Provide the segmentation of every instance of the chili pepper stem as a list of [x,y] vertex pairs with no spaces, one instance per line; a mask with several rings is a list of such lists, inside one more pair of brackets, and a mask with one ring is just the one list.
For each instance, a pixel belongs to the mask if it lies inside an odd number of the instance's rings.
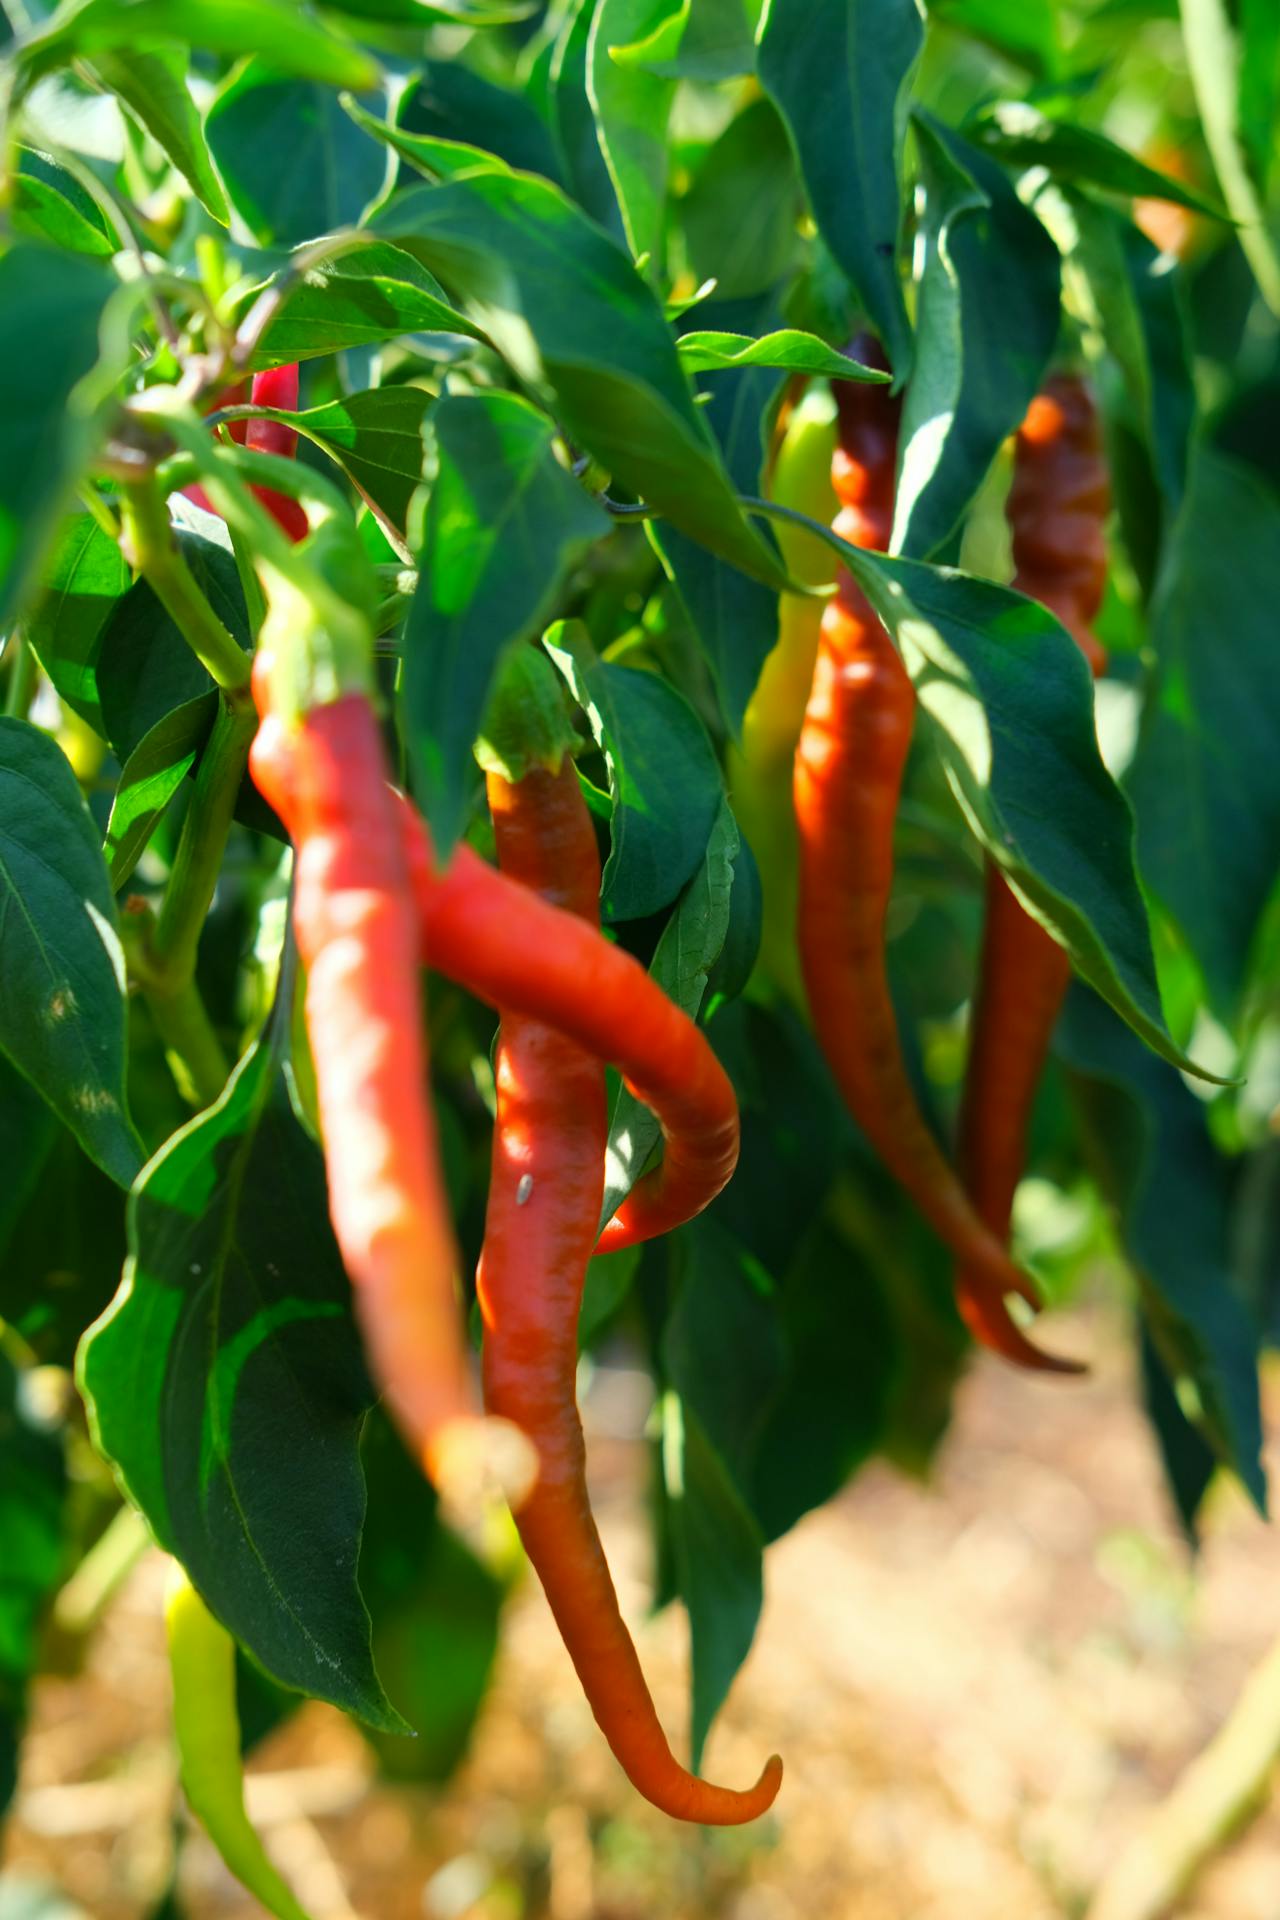
[[145,996],[182,1090],[199,1105],[209,1104],[223,1091],[229,1066],[194,978],[200,935],[213,898],[256,721],[252,705],[224,696],[200,764],[161,911],[154,921],[135,922],[128,948],[130,971]]
[[127,556],[147,581],[189,645],[225,694],[240,694],[248,711],[250,659],[215,613],[194,577],[173,537],[166,499],[152,472],[126,480],[122,486],[123,542]]
[[5,656],[9,666],[8,682],[5,693],[4,710],[6,717],[26,719],[35,691],[37,676],[37,665],[34,653],[24,633],[18,628],[9,640]]

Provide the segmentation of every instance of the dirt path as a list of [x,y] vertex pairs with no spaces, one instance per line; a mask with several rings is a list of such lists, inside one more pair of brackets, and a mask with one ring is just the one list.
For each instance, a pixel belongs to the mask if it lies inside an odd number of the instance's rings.
[[[706,1834],[675,1828],[636,1801],[602,1747],[536,1588],[527,1584],[511,1609],[498,1675],[470,1756],[445,1797],[376,1785],[361,1739],[329,1710],[311,1706],[263,1752],[271,1846],[322,1920],[611,1920],[1054,1920],[1080,1913],[1088,1887],[1227,1710],[1243,1677],[1280,1630],[1280,1543],[1230,1486],[1215,1489],[1196,1578],[1174,1529],[1121,1347],[1085,1385],[1046,1385],[979,1361],[966,1381],[933,1485],[923,1488],[877,1467],[770,1552],[767,1608],[754,1652],[712,1742],[707,1771],[729,1782],[745,1780],[775,1747],[789,1767],[776,1818],[759,1831]],[[167,1687],[158,1617],[160,1566],[148,1561],[112,1611],[82,1677],[42,1682],[0,1893],[22,1874],[44,1873],[96,1920],[139,1920],[163,1870],[168,1843]],[[679,1616],[644,1622],[645,1545],[637,1502],[644,1468],[640,1447],[608,1436],[633,1422],[634,1376],[602,1374],[588,1409],[598,1505],[611,1558],[668,1726],[684,1725],[685,1639]],[[1280,1815],[1271,1808],[1183,1909],[1187,1920],[1275,1920],[1280,1910]],[[187,1849],[185,1888],[192,1920],[245,1920],[256,1912],[201,1844]],[[1103,1324],[1071,1329],[1094,1351],[1108,1351]]]

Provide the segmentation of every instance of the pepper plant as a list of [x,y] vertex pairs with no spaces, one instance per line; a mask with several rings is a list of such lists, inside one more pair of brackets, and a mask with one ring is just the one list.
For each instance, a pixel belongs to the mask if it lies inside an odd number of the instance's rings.
[[[50,1617],[87,1632],[121,1568],[150,1540],[173,1558],[178,1732],[190,1802],[271,1912],[301,1911],[255,1843],[239,1802],[233,1647],[246,1740],[310,1695],[350,1713],[394,1774],[447,1778],[482,1698],[513,1567],[492,1549],[494,1502],[520,1490],[484,1441],[474,1477],[443,1470],[412,1410],[432,1366],[388,1329],[362,1263],[382,1228],[350,1215],[396,1167],[362,1173],[370,1077],[326,1033],[324,886],[305,878],[304,756],[266,763],[259,722],[304,729],[357,691],[377,804],[342,886],[400,890],[427,973],[379,1031],[423,1037],[407,1132],[443,1175],[396,1285],[415,1315],[414,1258],[446,1319],[460,1407],[478,1370],[474,1277],[485,1241],[498,1017],[542,1012],[515,895],[483,892],[503,850],[487,800],[543,764],[586,810],[603,871],[559,1021],[610,1075],[601,1210],[575,1334],[583,1351],[623,1342],[653,1376],[654,1597],[689,1612],[692,1767],[757,1633],[768,1545],[877,1456],[927,1472],[971,1352],[951,1257],[827,1063],[864,1003],[813,1007],[796,935],[798,847],[790,775],[825,604],[840,573],[911,679],[914,717],[902,796],[866,792],[875,764],[850,762],[867,813],[894,827],[892,905],[874,957],[886,966],[905,1074],[937,1154],[951,1155],[981,950],[985,862],[1071,967],[1030,1124],[1009,1269],[1056,1311],[1103,1287],[1131,1320],[1135,1377],[1186,1533],[1220,1469],[1265,1507],[1258,1361],[1276,1326],[1277,871],[1280,866],[1280,689],[1271,654],[1280,576],[1280,259],[1269,209],[1280,58],[1266,8],[1147,0],[397,0],[3,0],[0,385],[0,1802],[11,1795]],[[1063,368],[1093,395],[1110,488],[1097,693],[1051,584],[1016,568],[1007,515],[1017,430]],[[702,1088],[736,1094],[741,1151],[664,1220],[653,1196],[677,1185],[683,1092],[627,1046],[643,968]],[[890,512],[875,539],[842,535],[830,479],[841,395],[881,393],[897,421]],[[471,874],[499,932],[484,955],[447,902]],[[849,875],[807,849],[805,886],[840,893]],[[1067,1315],[1073,1354],[1088,1361],[1088,1317]],[[515,1172],[506,1232],[531,1196]]]

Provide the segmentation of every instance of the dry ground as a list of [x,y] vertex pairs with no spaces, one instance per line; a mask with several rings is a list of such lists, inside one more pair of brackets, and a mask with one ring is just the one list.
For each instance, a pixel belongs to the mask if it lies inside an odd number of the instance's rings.
[[[1214,1492],[1200,1569],[1194,1579],[1170,1516],[1125,1351],[1096,1318],[1067,1332],[1105,1358],[1087,1384],[1047,1384],[979,1360],[962,1387],[954,1426],[928,1489],[876,1467],[770,1552],[762,1629],[707,1757],[713,1777],[741,1783],[775,1747],[789,1768],[775,1816],[760,1829],[710,1835],[673,1826],[638,1802],[601,1745],[535,1585],[527,1583],[511,1609],[498,1674],[468,1760],[444,1796],[376,1784],[361,1739],[330,1710],[312,1706],[265,1746],[255,1796],[273,1851],[320,1920],[703,1920],[1051,1920],[1080,1913],[1094,1879],[1224,1715],[1245,1675],[1280,1632],[1280,1541],[1228,1486]],[[82,1677],[41,1683],[0,1891],[41,1875],[96,1920],[142,1920],[169,1854],[171,1773],[158,1562],[146,1561],[114,1606]],[[643,1621],[645,1550],[638,1509],[643,1460],[635,1441],[634,1376],[601,1373],[588,1406],[597,1499],[606,1540],[666,1724],[682,1726],[685,1648],[680,1618]],[[1180,1910],[1187,1920],[1275,1920],[1280,1911],[1280,1811],[1270,1807]],[[183,1889],[189,1920],[245,1920],[258,1912],[199,1841],[184,1852]]]

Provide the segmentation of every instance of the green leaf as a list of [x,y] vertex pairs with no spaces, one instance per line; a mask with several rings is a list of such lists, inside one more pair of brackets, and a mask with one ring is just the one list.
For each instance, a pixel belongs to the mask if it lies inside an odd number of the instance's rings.
[[496,392],[442,399],[430,417],[436,464],[418,544],[419,584],[406,621],[402,711],[415,787],[442,857],[448,854],[464,824],[472,752],[498,661],[506,647],[535,635],[551,615],[569,575],[594,542],[610,531],[609,518],[554,458],[552,423],[517,395]]
[[415,1737],[379,1732],[371,1736],[384,1772],[394,1779],[445,1784],[461,1761],[487,1689],[497,1649],[503,1589],[494,1572],[484,1566],[440,1519],[435,1494],[382,1411],[376,1409],[366,1426],[361,1453],[368,1486],[369,1510],[361,1544],[360,1581],[375,1623],[374,1646],[377,1668],[411,1724]]
[[697,283],[715,280],[717,299],[732,300],[770,292],[793,268],[799,249],[798,215],[801,209],[801,191],[794,156],[782,118],[770,100],[757,97],[734,118],[701,160],[689,189],[676,207],[688,272]]
[[17,167],[11,178],[10,218],[14,230],[72,251],[105,258],[117,251],[120,242],[97,203],[71,172],[48,156],[29,147],[17,147]]
[[[269,325],[253,364],[257,366],[285,364],[400,338],[407,334],[444,332],[482,339],[480,329],[451,305],[438,282],[410,254],[385,242],[370,243],[310,267],[304,276],[295,276],[287,264],[274,279],[283,288],[278,312]],[[271,281],[253,287],[244,299],[241,314],[264,289]]]
[[37,1362],[69,1369],[86,1326],[106,1307],[118,1285],[125,1252],[125,1194],[88,1157],[30,1087],[0,1055],[7,1112],[5,1134],[29,1123],[31,1133],[12,1147],[12,1184],[8,1189],[16,1211],[0,1262],[0,1317],[16,1332]]
[[108,1175],[127,1187],[142,1161],[141,1149],[128,1116],[125,1095],[125,978],[114,903],[93,822],[65,756],[52,740],[22,720],[2,718],[0,732],[0,1045]]
[[16,1736],[23,1717],[27,1682],[37,1663],[37,1631],[44,1606],[62,1573],[64,1561],[64,1501],[67,1479],[61,1440],[34,1421],[23,1402],[21,1377],[8,1355],[0,1351],[0,1536],[5,1542],[4,1572],[0,1584],[0,1814],[9,1803],[16,1783]]
[[[724,949],[731,918],[730,902],[742,844],[728,802],[722,802],[699,866],[689,881],[658,942],[649,971],[670,999],[692,1019],[697,1017],[705,996],[709,977]],[[651,1110],[620,1085],[611,1116],[601,1223],[610,1219],[640,1177],[660,1138],[660,1126]]]
[[81,1344],[78,1371],[96,1445],[113,1464],[160,1544],[180,1559],[214,1614],[275,1679],[388,1729],[402,1726],[382,1691],[370,1653],[370,1622],[355,1579],[366,1500],[357,1450],[362,1419],[373,1399],[351,1318],[348,1283],[328,1223],[323,1160],[291,1111],[277,1050],[278,1021],[266,1041],[247,1053],[218,1102],[172,1137],[144,1170],[130,1201],[130,1257],[118,1297]]
[[211,689],[166,713],[140,740],[123,767],[111,809],[104,846],[113,891],[119,892],[126,884],[166,808],[195,763],[213,725],[218,705],[218,694]]
[[190,59],[185,47],[155,48],[133,45],[126,51],[102,50],[93,62],[92,71],[134,114],[190,186],[197,199],[211,217],[225,227],[230,225],[230,211],[211,159],[201,119],[185,82]]
[[[721,709],[731,732],[737,736],[764,662],[778,637],[778,600],[774,593],[669,525],[649,523],[648,536],[668,572],[713,675]],[[779,385],[775,371],[748,366],[729,370],[715,380],[704,414],[719,440],[730,479],[741,493],[753,496],[760,491],[766,430]],[[717,333],[713,339],[733,338]]]
[[1043,167],[1056,179],[1096,186],[1124,196],[1162,199],[1220,219],[1226,218],[1222,208],[1173,178],[1161,173],[1101,134],[1074,121],[1054,119],[1026,101],[1004,101],[985,109],[966,130],[979,147],[1010,166]]
[[401,26],[452,25],[460,27],[481,27],[526,19],[535,10],[532,0],[458,0],[457,5],[435,0],[325,0],[329,8],[361,19]]
[[[771,584],[784,584],[776,558],[747,524],[693,396],[661,309],[623,251],[585,217],[553,186],[530,175],[486,170],[402,193],[375,219],[374,227],[425,261],[484,330],[521,380],[547,401],[567,433],[623,484],[709,548]],[[458,156],[446,143],[417,142],[419,154],[434,146],[443,167]]]
[[[6,1254],[32,1189],[40,1177],[60,1128],[50,1108],[5,1056],[0,1053],[0,1160],[6,1171],[0,1194],[0,1255]],[[11,1259],[0,1259],[0,1317],[19,1329],[20,1312],[28,1305],[24,1298],[17,1310],[10,1291],[14,1264]]]
[[1137,815],[1139,864],[1146,883],[1176,920],[1200,966],[1213,1005],[1228,1019],[1237,1012],[1253,940],[1280,869],[1280,695],[1275,676],[1276,557],[1280,552],[1280,496],[1255,472],[1204,446],[1197,454],[1186,499],[1173,531],[1151,615],[1158,667],[1127,783]]
[[27,617],[27,633],[42,666],[60,699],[100,735],[105,737],[97,680],[97,665],[103,634],[118,602],[131,586],[131,573],[118,544],[88,511],[81,511],[66,519],[43,575],[44,592]]
[[663,1425],[663,1465],[667,1519],[678,1585],[690,1622],[692,1683],[691,1744],[693,1765],[698,1767],[710,1728],[752,1644],[763,1601],[763,1539],[724,1463],[706,1435],[695,1413],[672,1395],[665,1402]]
[[[122,763],[129,759],[147,735],[175,709],[209,691],[214,683],[147,582],[140,577],[115,605],[97,646],[95,674],[103,731]],[[175,540],[194,577],[223,624],[247,650],[250,636],[241,582],[224,523],[184,500],[175,499]]]
[[768,0],[762,21],[759,48],[759,80],[784,117],[797,152],[816,223],[831,252],[862,298],[900,382],[908,374],[913,347],[898,270],[903,228],[900,177],[909,93],[923,44],[925,27],[917,0]]
[[1137,426],[1149,450],[1156,479],[1166,505],[1176,509],[1184,491],[1195,412],[1195,395],[1180,280],[1176,266],[1128,221],[1083,195],[1050,189],[1036,192],[1036,207],[1063,253],[1068,294],[1076,311],[1120,368]]
[[1241,0],[1239,15],[1240,39],[1240,62],[1238,113],[1241,135],[1249,157],[1252,173],[1262,191],[1266,190],[1274,157],[1277,110],[1280,105],[1280,14],[1269,0]]
[[1060,0],[1019,0],[1015,7],[1002,0],[930,0],[929,14],[990,44],[1022,63],[1052,76],[1060,65],[1061,12]]
[[660,283],[669,156],[667,127],[677,81],[641,65],[616,63],[612,51],[650,38],[672,15],[680,0],[598,0],[588,46],[586,82],[601,149],[614,186],[627,242],[633,255],[650,258],[650,277]]
[[192,46],[234,57],[254,53],[286,73],[329,86],[365,90],[378,85],[378,67],[366,53],[335,35],[288,0],[65,0],[46,27],[21,43],[17,56],[19,80],[23,85],[83,57],[91,61],[107,50],[131,51],[148,44]]
[[118,283],[107,267],[88,257],[18,241],[0,259],[0,631],[28,599],[68,501],[90,458],[96,430],[93,401],[82,383],[99,362],[99,328],[106,304]]
[[1266,1480],[1260,1457],[1262,1435],[1258,1380],[1259,1334],[1234,1287],[1227,1254],[1231,1205],[1228,1169],[1213,1147],[1203,1108],[1171,1068],[1144,1050],[1096,997],[1078,988],[1068,997],[1056,1043],[1082,1081],[1080,1097],[1100,1184],[1117,1209],[1122,1240],[1138,1280],[1152,1338],[1168,1371],[1191,1389],[1178,1398],[1219,1457],[1234,1470],[1261,1511],[1266,1509]]
[[1168,1035],[1161,1009],[1146,913],[1133,864],[1133,815],[1100,758],[1094,721],[1091,677],[1078,646],[1045,608],[1016,592],[947,568],[871,554],[823,529],[822,536],[849,568],[899,645],[954,793],[971,827],[1026,907],[1069,953],[1074,967],[1155,1051],[1177,1066],[1211,1080],[1216,1077],[1189,1061]]
[[396,385],[359,392],[300,413],[269,410],[268,417],[288,422],[331,455],[375,512],[401,536],[405,533],[411,499],[421,480],[423,461],[423,420],[434,399],[431,393],[419,387]]
[[560,160],[559,175],[580,207],[610,233],[621,239],[623,231],[621,212],[598,137],[596,121],[588,95],[589,44],[595,8],[593,0],[568,0],[552,55],[549,77],[550,126]]
[[1189,1421],[1178,1401],[1176,1386],[1157,1349],[1145,1317],[1140,1317],[1138,1325],[1144,1404],[1158,1443],[1167,1485],[1189,1544],[1194,1548],[1198,1543],[1197,1515],[1217,1468],[1216,1455],[1199,1429]]
[[587,715],[610,772],[611,847],[602,878],[601,911],[606,924],[645,917],[669,905],[703,860],[719,816],[720,834],[736,848],[736,829],[727,813],[719,767],[703,725],[689,704],[669,683],[652,673],[604,661],[596,655],[580,621],[559,622],[546,636],[546,648]]
[[[1213,162],[1224,201],[1260,291],[1273,316],[1280,315],[1280,254],[1272,237],[1263,199],[1251,166],[1241,114],[1245,97],[1242,76],[1242,51],[1236,26],[1225,0],[1179,0],[1184,44],[1203,135]],[[1256,75],[1251,80],[1250,107],[1256,102]],[[1243,23],[1254,35],[1254,9]]]
[[881,383],[888,377],[878,370],[862,366],[809,333],[786,327],[754,340],[748,335],[719,331],[694,331],[681,336],[677,347],[687,371],[692,374],[747,367],[771,368],[818,377],[877,383]]
[[752,74],[755,69],[755,29],[758,6],[738,0],[680,0],[678,5],[664,16],[650,35],[624,47],[611,47],[611,57],[620,66],[641,67],[654,74],[708,84]]
[[388,180],[388,156],[342,108],[336,95],[323,85],[297,79],[283,79],[264,64],[255,60],[239,71],[214,101],[207,118],[208,141],[238,212],[261,245],[296,244],[359,222],[366,208],[379,197]]
[[934,552],[953,531],[976,494],[1004,438],[1019,425],[1048,365],[1059,332],[1059,263],[1053,242],[995,165],[930,116],[918,116],[918,147],[926,193],[915,368],[905,397],[900,434],[901,451],[892,548],[919,558]]
[[396,114],[396,123],[408,132],[457,141],[467,139],[499,157],[506,165],[559,181],[560,169],[550,131],[525,96],[482,76],[456,58],[425,61],[418,70],[414,84],[407,90]]

